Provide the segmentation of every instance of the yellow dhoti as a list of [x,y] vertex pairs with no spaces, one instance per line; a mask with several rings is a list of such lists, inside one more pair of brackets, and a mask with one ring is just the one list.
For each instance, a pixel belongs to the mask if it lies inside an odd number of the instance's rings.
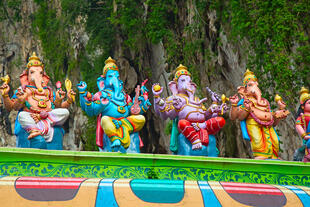
[[251,145],[254,157],[262,156],[263,157],[270,159],[278,159],[279,145],[278,137],[273,127],[269,127],[263,126],[259,124],[252,118],[249,118],[246,120],[247,130],[251,140]]
[[[142,115],[131,115],[131,116],[124,118],[115,118],[107,116],[103,116],[101,120],[101,125],[103,129],[105,134],[110,138],[111,142],[112,142],[117,139],[121,141],[122,145],[125,149],[129,147],[130,143],[130,134],[134,132],[140,131],[143,127],[145,122],[145,117]],[[117,129],[115,125],[112,120],[118,120],[120,127]]]

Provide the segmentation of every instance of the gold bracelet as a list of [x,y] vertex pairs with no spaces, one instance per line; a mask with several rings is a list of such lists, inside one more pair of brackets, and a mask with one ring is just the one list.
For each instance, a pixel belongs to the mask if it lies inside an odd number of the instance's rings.
[[17,100],[20,104],[24,104],[25,102],[26,101],[23,102],[18,99]]
[[68,98],[67,102],[68,104],[72,104],[72,103]]
[[231,106],[237,107],[237,104],[231,104]]
[[160,98],[160,96],[158,95],[154,95],[154,98]]
[[306,132],[305,132],[300,136],[303,138],[308,135],[307,134]]
[[3,96],[4,98],[10,96],[7,94],[2,94],[2,98]]
[[84,91],[78,93],[83,94],[86,92]]
[[93,103],[91,102],[89,103],[85,102],[86,105],[89,106]]

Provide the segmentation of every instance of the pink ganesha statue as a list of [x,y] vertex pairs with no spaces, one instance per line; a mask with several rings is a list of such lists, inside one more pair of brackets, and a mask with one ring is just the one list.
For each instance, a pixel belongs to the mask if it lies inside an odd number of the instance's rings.
[[20,76],[20,81],[21,85],[15,92],[11,99],[8,94],[10,89],[9,84],[9,77],[7,76],[3,78],[4,84],[0,88],[1,94],[3,98],[3,102],[5,107],[8,111],[15,110],[19,111],[15,124],[15,133],[17,137],[17,147],[24,147],[48,149],[62,149],[62,139],[64,131],[61,127],[68,118],[69,114],[68,108],[73,101],[74,101],[75,93],[71,88],[71,81],[66,80],[67,94],[67,101],[62,101],[65,97],[65,93],[58,85],[59,89],[55,93],[51,88],[47,86],[49,79],[44,70],[44,65],[34,52],[29,60],[27,67]]
[[244,139],[251,142],[251,146],[255,159],[278,159],[279,147],[279,138],[274,128],[274,126],[278,124],[280,120],[285,119],[289,113],[285,108],[286,106],[281,97],[276,94],[275,100],[277,103],[279,109],[274,112],[271,109],[268,100],[262,97],[261,90],[259,89],[257,79],[253,72],[247,70],[244,75],[243,86],[238,86],[238,93],[241,97],[240,101],[237,94],[231,97],[230,98],[231,107],[230,114],[230,120],[240,120],[241,128]]
[[164,89],[158,84],[153,85],[152,89],[154,96],[154,104],[155,112],[160,115],[161,118],[165,119],[170,118],[173,122],[170,144],[170,150],[179,155],[188,155],[211,156],[215,157],[218,156],[218,151],[216,147],[216,140],[213,135],[219,131],[225,124],[224,118],[217,115],[222,114],[228,109],[225,103],[220,104],[221,100],[218,95],[207,89],[208,91],[212,93],[212,100],[215,102],[207,109],[203,104],[208,98],[199,99],[195,94],[197,85],[192,82],[190,73],[185,66],[180,64],[176,69],[173,81],[169,82],[169,87],[173,95],[163,100],[160,96]]
[[296,125],[296,129],[299,135],[303,140],[303,142],[305,150],[305,154],[303,160],[305,162],[310,162],[310,97],[309,90],[304,87],[300,90],[300,106],[297,113]]

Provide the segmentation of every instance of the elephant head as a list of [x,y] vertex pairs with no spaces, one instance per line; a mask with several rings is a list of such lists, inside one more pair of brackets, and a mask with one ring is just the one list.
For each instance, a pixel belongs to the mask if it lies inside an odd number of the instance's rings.
[[186,67],[181,64],[177,67],[176,71],[174,81],[169,82],[169,87],[173,95],[180,94],[185,94],[189,97],[189,101],[192,102],[196,101],[195,100],[195,96],[196,88],[197,88],[196,84],[192,82],[191,77],[191,75],[188,70],[187,72],[187,67]]
[[26,87],[24,86],[29,85],[35,86],[38,90],[39,91],[43,91],[43,87],[47,86],[48,83],[50,78],[46,74],[44,70],[44,65],[36,55],[34,52],[31,57],[30,56],[29,61],[27,65],[27,69],[23,71],[23,72],[20,76],[20,80],[22,87]]
[[238,89],[238,93],[243,97],[251,97],[256,99],[257,100],[257,104],[261,106],[267,106],[268,104],[268,102],[264,99],[262,99],[262,94],[260,88],[259,90],[257,79],[253,72],[247,70],[244,75],[244,77],[243,86],[239,86]]
[[115,60],[113,60],[110,56],[105,62],[106,64],[103,71],[103,75],[100,76],[97,80],[97,85],[100,91],[105,90],[107,90],[105,89],[112,91],[112,96],[111,98],[118,101],[123,101],[125,97],[123,91],[123,81],[120,79],[118,67],[117,66]]

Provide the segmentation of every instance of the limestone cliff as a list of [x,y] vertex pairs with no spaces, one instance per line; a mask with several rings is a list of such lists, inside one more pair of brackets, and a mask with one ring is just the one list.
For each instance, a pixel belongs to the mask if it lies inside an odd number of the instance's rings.
[[[161,1],[162,5],[154,1],[129,1],[121,0],[95,1],[88,0],[70,1],[66,0],[44,1],[34,0],[23,1],[5,0],[1,3],[0,40],[0,76],[9,74],[12,80],[10,88],[15,89],[19,86],[18,76],[25,67],[27,58],[32,51],[36,51],[45,61],[48,73],[52,78],[52,87],[59,78],[62,82],[67,75],[75,85],[79,80],[95,81],[102,71],[104,59],[109,55],[116,59],[120,69],[121,77],[124,82],[126,92],[133,95],[135,86],[147,78],[151,81],[146,85],[151,90],[151,84],[158,82],[165,87],[164,96],[169,94],[167,87],[168,83],[171,79],[171,73],[177,65],[181,63],[188,66],[193,74],[194,81],[199,85],[199,97],[209,97],[205,89],[206,85],[219,94],[224,93],[228,96],[235,94],[237,86],[241,85],[243,73],[249,64],[249,56],[255,56],[256,50],[246,38],[232,38],[232,25],[223,18],[218,11],[226,8],[214,8],[209,1]],[[69,121],[65,124],[66,134],[64,139],[65,149],[76,150],[96,149],[88,146],[94,144],[94,125],[86,124],[95,122],[87,118],[77,103],[69,109],[71,113]],[[164,132],[169,121],[163,122],[154,112],[152,108],[146,113],[146,124],[141,134],[144,144],[142,152],[153,153],[169,153],[169,135]],[[220,156],[233,157],[250,157],[249,144],[243,140],[238,122],[230,121],[226,115],[227,125],[217,136]],[[286,160],[291,160],[294,150],[302,144],[295,131],[293,113],[286,120],[280,123],[276,128],[280,133],[281,143],[281,157]],[[1,105],[0,146],[16,146],[13,131],[16,112],[7,113]],[[90,83],[91,89],[95,92],[95,83]],[[296,103],[291,103],[291,110]],[[293,97],[298,95],[292,93],[291,98]],[[275,93],[274,89],[268,92]],[[152,103],[152,96],[150,92],[150,98]]]

